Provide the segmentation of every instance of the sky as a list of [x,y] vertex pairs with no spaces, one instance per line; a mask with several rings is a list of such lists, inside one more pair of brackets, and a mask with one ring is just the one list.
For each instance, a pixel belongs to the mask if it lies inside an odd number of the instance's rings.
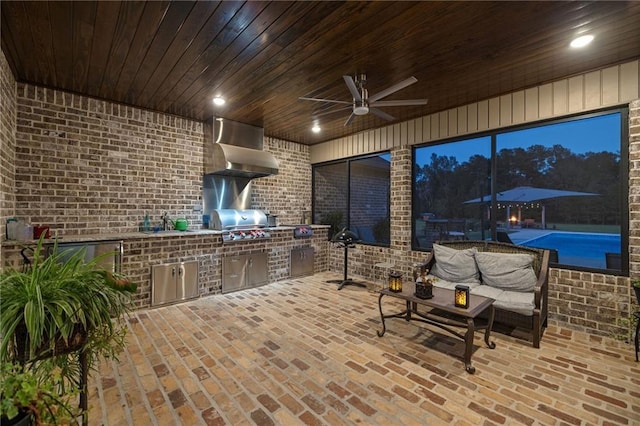
[[[589,152],[600,152],[604,151],[615,152],[620,152],[620,114],[616,113],[603,115],[560,123],[536,127],[511,132],[499,133],[497,141],[498,150],[505,148],[526,147],[536,144],[548,147],[559,144],[575,153],[582,154]],[[480,154],[490,158],[490,136],[441,145],[438,145],[417,150],[417,162],[421,165],[428,163],[431,155],[434,151],[439,155],[455,156],[460,164],[467,161],[471,155]]]

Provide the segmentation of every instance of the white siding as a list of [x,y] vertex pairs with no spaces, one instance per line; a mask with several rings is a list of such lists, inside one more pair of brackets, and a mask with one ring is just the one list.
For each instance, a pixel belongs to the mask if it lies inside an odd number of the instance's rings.
[[385,150],[400,146],[417,144],[519,124],[625,104],[632,100],[640,98],[640,60],[606,68],[520,91],[449,110],[436,113],[416,119],[311,146],[311,162],[315,163]]

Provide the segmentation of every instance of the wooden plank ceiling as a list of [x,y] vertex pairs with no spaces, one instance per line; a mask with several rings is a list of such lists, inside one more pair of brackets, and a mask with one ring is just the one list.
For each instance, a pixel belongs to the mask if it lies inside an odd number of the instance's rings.
[[[380,108],[400,121],[481,100],[640,57],[640,2],[358,2],[298,1],[294,2],[130,1],[2,1],[0,33],[3,51],[17,80],[200,120],[216,115],[265,128],[264,134],[308,145],[392,123],[372,114],[356,117],[350,126],[343,126],[351,110],[322,114],[346,106],[299,100],[300,96],[353,101],[341,76],[365,73],[370,96],[413,75],[418,82],[383,99],[388,100],[429,98],[427,106]],[[581,51],[567,48],[572,37],[587,32],[597,36],[591,46]],[[215,109],[210,100],[219,93],[229,100],[223,108]],[[318,136],[309,130],[316,118],[323,130]]]

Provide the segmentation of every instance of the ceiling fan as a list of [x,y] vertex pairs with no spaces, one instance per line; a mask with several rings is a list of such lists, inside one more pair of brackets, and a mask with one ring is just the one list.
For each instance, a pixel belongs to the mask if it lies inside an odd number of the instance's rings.
[[321,102],[345,104],[350,106],[335,110],[327,111],[316,115],[324,115],[347,109],[352,109],[352,112],[343,126],[349,126],[356,116],[366,115],[370,112],[389,121],[396,119],[393,116],[377,108],[378,107],[410,106],[417,105],[426,105],[429,100],[425,99],[397,100],[387,101],[380,100],[418,81],[415,77],[411,77],[400,82],[372,96],[368,96],[368,92],[365,87],[366,81],[366,74],[358,74],[354,78],[348,75],[344,75],[343,78],[353,98],[353,102],[328,99],[301,97],[298,99]]

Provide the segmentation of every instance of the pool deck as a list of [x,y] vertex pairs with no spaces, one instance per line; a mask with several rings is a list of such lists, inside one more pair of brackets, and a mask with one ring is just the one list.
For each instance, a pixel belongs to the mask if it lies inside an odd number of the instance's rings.
[[512,228],[507,231],[509,236],[513,243],[517,245],[530,240],[549,234],[560,231],[548,229],[528,229]]

